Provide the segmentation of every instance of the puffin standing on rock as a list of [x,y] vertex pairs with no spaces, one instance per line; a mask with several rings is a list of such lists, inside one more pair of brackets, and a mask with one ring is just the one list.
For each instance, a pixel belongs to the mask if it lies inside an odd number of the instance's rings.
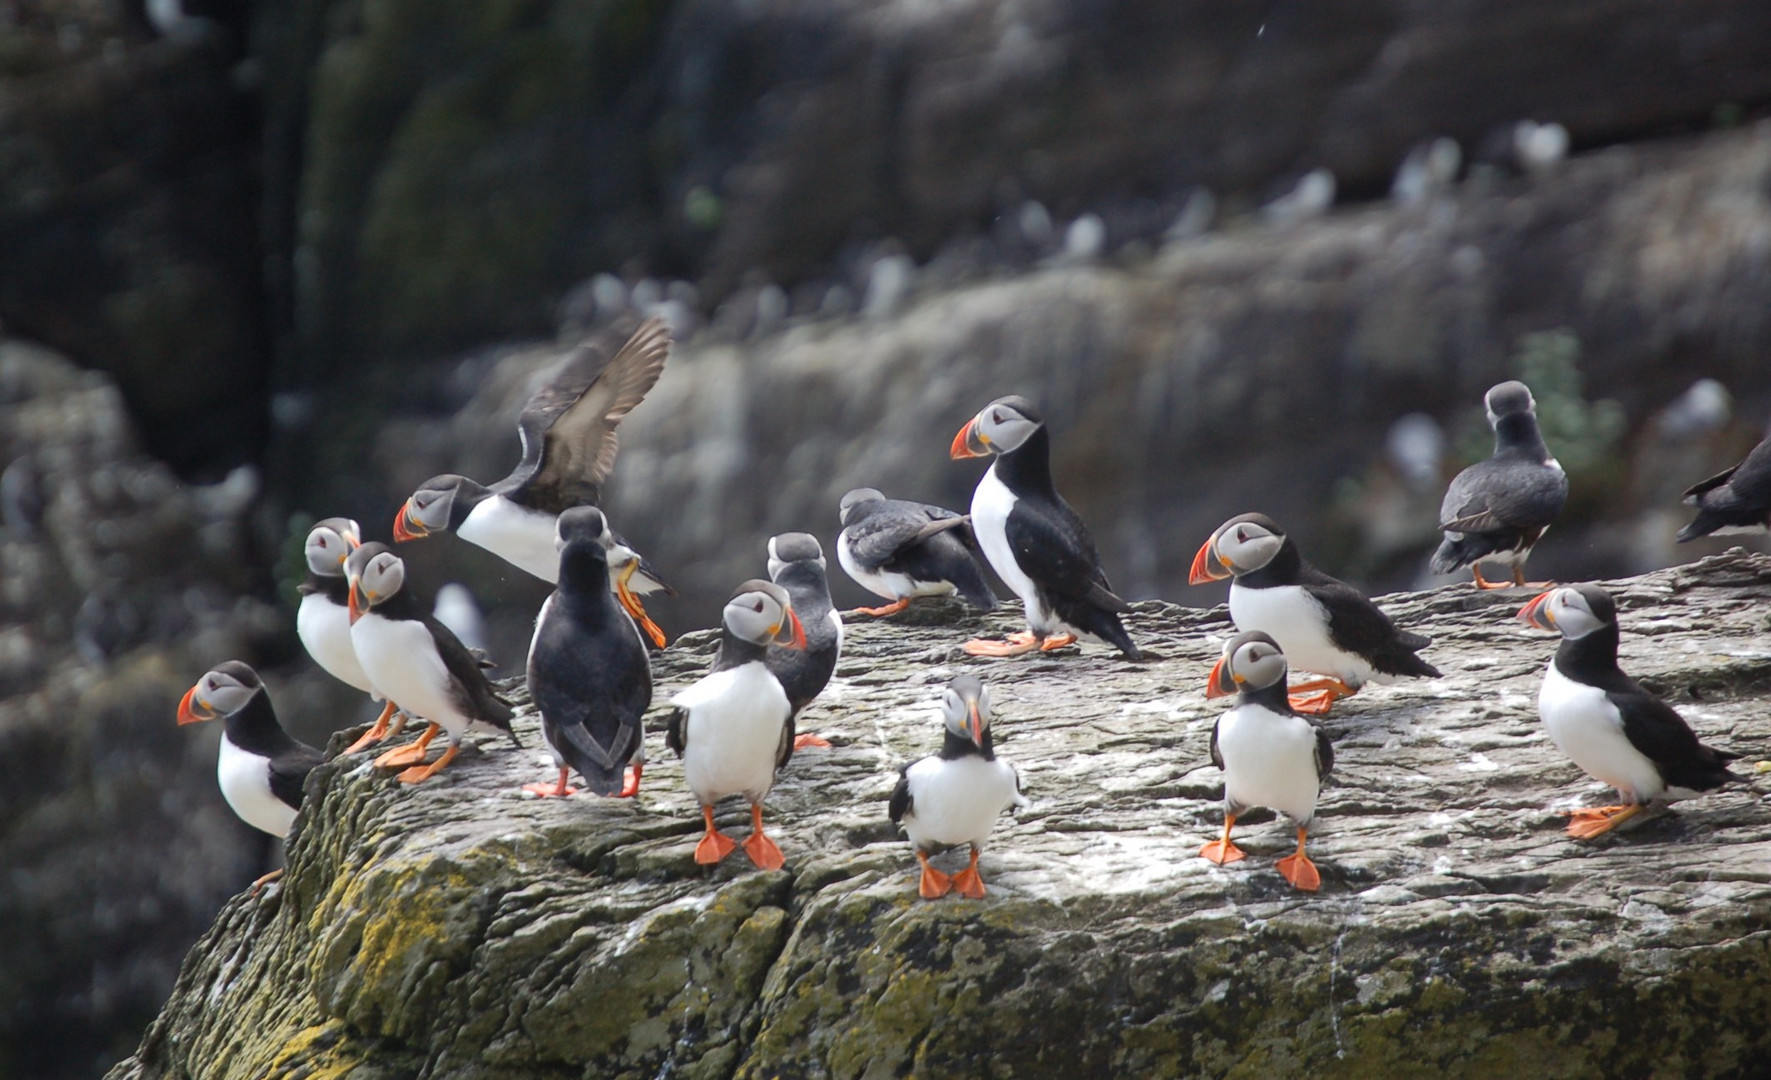
[[887,499],[878,489],[858,488],[845,494],[838,505],[842,528],[837,544],[839,561],[849,576],[864,588],[892,602],[886,606],[856,609],[863,614],[883,617],[903,610],[914,597],[956,595],[972,606],[989,612],[998,602],[977,559],[978,543],[968,518],[951,511],[923,503]]
[[1207,697],[1238,694],[1237,704],[1214,724],[1210,747],[1212,761],[1223,771],[1225,780],[1225,820],[1222,838],[1202,846],[1201,856],[1219,865],[1243,859],[1246,854],[1231,842],[1231,831],[1238,816],[1252,806],[1267,806],[1285,813],[1297,826],[1296,853],[1279,860],[1276,867],[1284,878],[1301,891],[1318,891],[1321,875],[1305,853],[1307,827],[1313,819],[1323,780],[1330,774],[1334,759],[1332,744],[1326,732],[1292,710],[1286,691],[1287,661],[1276,640],[1262,632],[1244,632],[1230,639],[1209,677]]
[[[995,755],[990,728],[991,713],[989,691],[973,675],[956,676],[943,694],[944,744],[939,752],[902,767],[888,806],[890,821],[904,828],[921,864],[920,896],[934,900],[956,889],[966,898],[981,899],[986,893],[977,865],[983,847],[1001,812],[1021,802],[1018,773],[1011,764]],[[967,868],[951,876],[934,868],[928,856],[938,848],[967,844],[971,855]]]
[[[299,589],[302,597],[297,612],[297,633],[310,657],[328,674],[378,700],[383,696],[374,688],[358,660],[351,641],[348,602],[349,585],[342,567],[351,552],[361,545],[360,526],[353,520],[336,516],[318,521],[309,529],[304,549],[309,575]],[[389,699],[372,727],[342,753],[353,754],[385,738],[397,706]]]
[[1688,799],[1740,779],[1726,767],[1740,755],[1704,746],[1677,712],[1620,670],[1616,661],[1620,632],[1613,598],[1594,585],[1549,589],[1526,604],[1516,616],[1531,627],[1559,631],[1564,638],[1547,670],[1539,697],[1539,715],[1552,741],[1585,773],[1617,789],[1622,804],[1574,811],[1566,831],[1571,838],[1588,839],[1604,834],[1653,804]]
[[[360,662],[374,686],[430,725],[415,743],[383,754],[373,763],[380,768],[405,768],[396,779],[409,785],[427,780],[456,758],[462,738],[471,730],[503,732],[521,747],[511,727],[512,710],[495,693],[477,658],[455,635],[420,604],[410,590],[404,590],[405,564],[383,543],[367,543],[355,550],[346,562],[352,642]],[[449,746],[436,762],[422,765],[429,745],[440,729],[448,731]]]
[[[550,383],[533,394],[518,420],[523,450],[522,460],[511,474],[489,487],[462,476],[446,474],[431,478],[409,497],[395,518],[395,541],[414,540],[439,531],[452,531],[544,581],[557,584],[559,567],[555,541],[557,516],[568,507],[597,504],[618,452],[617,426],[655,384],[668,357],[671,341],[663,321],[651,318],[624,340],[617,331],[603,331],[580,345]],[[616,581],[635,593],[672,592],[643,560],[621,571]]]
[[1684,493],[1684,502],[1698,509],[1696,517],[1677,533],[1676,540],[1681,543],[1709,535],[1765,532],[1771,525],[1771,437],[1760,443],[1738,464],[1687,489]]
[[1293,709],[1318,714],[1326,712],[1335,700],[1355,694],[1366,682],[1388,683],[1403,677],[1438,677],[1442,673],[1416,655],[1431,639],[1399,629],[1376,605],[1352,587],[1318,570],[1303,559],[1297,545],[1270,517],[1255,512],[1234,517],[1220,526],[1199,550],[1191,565],[1190,584],[1197,585],[1232,576],[1229,598],[1230,615],[1239,631],[1265,633],[1278,643],[1290,665],[1323,677],[1291,687]]
[[997,455],[974,491],[970,516],[978,541],[995,571],[1022,598],[1030,632],[1013,634],[1006,642],[972,640],[963,647],[968,654],[982,656],[1007,656],[1062,647],[1085,635],[1112,645],[1133,661],[1142,657],[1119,618],[1130,606],[1112,592],[1086,525],[1056,491],[1050,475],[1050,437],[1038,409],[1023,396],[1007,396],[990,403],[962,427],[951,444],[950,455],[954,460]]
[[[785,691],[795,718],[826,686],[840,657],[843,638],[843,622],[829,594],[826,560],[819,541],[809,533],[798,532],[776,535],[768,541],[768,571],[770,580],[786,590],[805,634],[805,648],[773,647],[766,652],[766,663]],[[830,746],[828,740],[808,731],[795,736],[794,749]]]
[[1511,564],[1514,586],[1526,587],[1523,566],[1533,547],[1565,505],[1569,486],[1565,472],[1544,444],[1535,413],[1535,402],[1524,382],[1510,381],[1493,386],[1484,397],[1488,420],[1496,435],[1492,457],[1463,469],[1452,481],[1442,503],[1439,528],[1447,535],[1429,563],[1434,573],[1447,574],[1467,565],[1472,569],[1474,585],[1479,589],[1506,588],[1506,583],[1487,582],[1481,575],[1480,562],[1491,561]]
[[738,845],[714,827],[714,804],[728,795],[741,794],[751,803],[752,832],[742,845],[754,864],[764,870],[780,869],[786,862],[778,846],[762,830],[762,802],[794,750],[793,710],[785,690],[767,664],[768,646],[773,643],[804,649],[807,637],[786,590],[773,582],[751,580],[741,584],[722,612],[722,638],[711,672],[671,700],[675,708],[668,721],[667,745],[682,758],[685,780],[702,807],[706,831],[694,850],[697,864],[717,864]]
[[[304,779],[322,760],[321,752],[291,737],[280,724],[260,678],[250,666],[238,661],[225,662],[208,672],[182,697],[176,718],[181,726],[225,716],[217,768],[218,783],[226,802],[247,825],[280,838],[286,836],[302,804]],[[253,893],[283,873],[280,868],[253,881]]]
[[575,768],[596,795],[629,797],[637,793],[645,759],[642,718],[652,699],[653,687],[648,650],[635,622],[610,593],[610,551],[613,541],[602,512],[594,507],[572,507],[558,517],[560,551],[558,587],[542,607],[529,650],[526,675],[531,696],[540,714],[542,731],[559,771],[558,784],[526,784],[524,790],[543,796],[563,796],[576,793],[568,784],[568,771]]

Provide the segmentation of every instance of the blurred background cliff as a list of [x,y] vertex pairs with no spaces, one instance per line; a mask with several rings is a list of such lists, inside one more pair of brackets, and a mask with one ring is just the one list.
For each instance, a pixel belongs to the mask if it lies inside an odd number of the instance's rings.
[[[1223,596],[1184,584],[1192,552],[1224,517],[1260,508],[1289,525],[1314,561],[1375,590],[1422,586],[1444,481],[1488,449],[1480,395],[1502,377],[1526,377],[1574,493],[1530,570],[1565,580],[1641,571],[1718,550],[1720,541],[1674,548],[1680,489],[1745,454],[1771,410],[1771,7],[1760,0],[1267,0],[854,0],[824,4],[715,0],[0,0],[0,989],[0,1077],[86,1076],[130,1050],[216,906],[274,856],[225,809],[212,781],[216,732],[175,729],[176,697],[212,663],[238,656],[266,669],[279,712],[310,741],[373,710],[308,667],[292,632],[301,530],[312,518],[347,513],[378,539],[415,483],[444,470],[495,480],[516,461],[515,410],[560,345],[628,310],[664,313],[680,341],[662,382],[628,422],[607,509],[683,593],[653,610],[671,632],[709,624],[731,583],[760,571],[769,533],[806,528],[833,544],[838,496],[857,485],[964,509],[980,468],[946,460],[951,434],[989,398],[1016,391],[1043,403],[1056,437],[1058,484],[1091,523],[1120,592],[1205,605]],[[543,587],[468,544],[444,537],[402,547],[424,592],[457,580],[475,597],[502,674],[517,672]]]

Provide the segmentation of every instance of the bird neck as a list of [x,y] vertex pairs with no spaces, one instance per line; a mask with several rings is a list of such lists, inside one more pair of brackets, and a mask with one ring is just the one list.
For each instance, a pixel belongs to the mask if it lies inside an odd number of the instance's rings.
[[1603,685],[1622,672],[1616,661],[1620,637],[1618,626],[1613,623],[1602,626],[1579,638],[1564,638],[1556,652],[1554,662],[1560,672],[1571,679],[1589,685]]
[[224,721],[225,734],[229,742],[239,749],[256,755],[269,757],[295,745],[293,740],[281,726],[267,694],[261,689],[250,698],[242,708],[226,717]]
[[586,546],[597,541],[574,541],[566,545],[560,554],[558,595],[573,606],[576,612],[603,608],[611,605],[609,568],[606,561],[587,550]]
[[1050,468],[1050,449],[1048,431],[1041,424],[1020,447],[999,456],[994,466],[999,480],[1012,491],[1055,494]]
[[962,759],[966,757],[980,757],[987,761],[994,760],[993,735],[988,727],[983,732],[982,746],[975,744],[968,738],[944,729],[944,744],[938,755],[941,759],[950,761]]
[[712,670],[717,672],[741,666],[745,664],[764,660],[767,653],[767,646],[746,640],[732,633],[729,628],[723,628],[720,644]]
[[804,617],[815,615],[817,606],[831,607],[827,577],[815,562],[797,562],[784,565],[774,581],[788,591],[795,608]]
[[298,588],[302,595],[323,594],[329,600],[342,607],[348,604],[349,587],[347,578],[343,575],[320,575],[310,569],[306,582]]
[[449,531],[456,531],[473,511],[485,500],[495,494],[491,489],[473,480],[464,477],[458,483],[456,493],[451,503],[448,527]]
[[375,604],[369,611],[384,618],[398,620],[421,619],[427,612],[412,590],[403,586],[399,591]]
[[1304,564],[1297,546],[1288,535],[1270,560],[1263,566],[1236,576],[1236,583],[1251,588],[1258,588],[1294,584],[1299,580]]
[[1530,413],[1516,413],[1498,418],[1495,428],[1494,456],[1523,456],[1537,462],[1548,461],[1551,456],[1543,439],[1536,417]]
[[1283,715],[1292,715],[1294,711],[1290,703],[1286,680],[1281,679],[1273,684],[1255,689],[1243,688],[1239,694],[1238,705],[1258,705],[1271,712]]

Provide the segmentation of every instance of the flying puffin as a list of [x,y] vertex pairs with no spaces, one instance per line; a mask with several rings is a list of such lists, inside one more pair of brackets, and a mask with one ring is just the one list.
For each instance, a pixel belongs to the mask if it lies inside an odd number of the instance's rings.
[[[806,632],[804,649],[776,647],[768,649],[765,661],[787,695],[795,718],[826,687],[839,658],[843,639],[842,617],[833,604],[829,593],[826,561],[819,541],[809,533],[798,532],[776,535],[768,541],[768,571],[770,580],[788,591],[795,614]],[[795,736],[794,749],[830,746],[828,740],[808,731]]]
[[1771,524],[1771,437],[1760,443],[1738,464],[1689,488],[1684,494],[1684,503],[1698,508],[1697,516],[1677,533],[1676,540],[1682,543],[1704,536],[1767,531]]
[[1237,704],[1214,724],[1210,747],[1211,758],[1225,777],[1225,822],[1222,838],[1202,846],[1201,856],[1220,865],[1246,857],[1230,840],[1235,819],[1252,806],[1267,806],[1286,814],[1298,828],[1296,853],[1278,860],[1277,868],[1283,877],[1301,891],[1319,890],[1320,874],[1305,853],[1307,828],[1314,816],[1322,782],[1330,773],[1335,758],[1328,734],[1292,709],[1286,690],[1287,660],[1274,638],[1262,632],[1243,632],[1230,639],[1209,677],[1207,697],[1238,694]]
[[1505,588],[1506,584],[1485,581],[1480,572],[1481,561],[1510,563],[1514,586],[1526,587],[1523,566],[1533,546],[1565,505],[1568,491],[1567,475],[1545,445],[1536,419],[1534,398],[1524,383],[1510,380],[1490,388],[1485,398],[1488,420],[1496,435],[1492,457],[1463,469],[1452,481],[1442,503],[1439,528],[1447,535],[1429,563],[1434,572],[1444,574],[1469,565],[1475,585],[1478,589]]
[[1574,811],[1566,833],[1583,840],[1602,835],[1655,802],[1666,803],[1694,797],[1738,779],[1726,766],[1740,755],[1704,746],[1678,713],[1620,670],[1617,663],[1619,632],[1614,601],[1604,590],[1590,584],[1552,589],[1537,596],[1520,610],[1517,618],[1536,628],[1560,631],[1563,639],[1546,671],[1539,697],[1539,714],[1553,743],[1587,774],[1617,789],[1622,804]]
[[[228,804],[245,823],[279,838],[286,836],[301,806],[305,778],[323,760],[320,751],[294,739],[281,726],[258,674],[249,666],[239,661],[226,661],[208,672],[182,697],[176,718],[180,725],[202,722],[222,715],[225,719],[217,767],[218,784]],[[253,881],[253,893],[283,873],[280,868]]]
[[837,542],[839,561],[853,581],[893,603],[879,607],[856,609],[863,614],[882,617],[903,610],[914,597],[957,594],[970,605],[987,611],[996,608],[997,600],[977,559],[978,545],[968,518],[942,508],[922,503],[887,499],[878,489],[858,488],[843,495],[839,507],[842,529]]
[[642,719],[653,695],[649,655],[635,622],[609,592],[609,549],[612,539],[602,512],[594,507],[573,507],[559,514],[560,582],[541,610],[528,654],[527,679],[531,695],[541,716],[542,730],[559,770],[558,784],[527,784],[523,790],[545,796],[574,794],[567,781],[569,769],[576,769],[595,794],[628,797],[637,793],[645,759]]
[[[414,540],[438,531],[452,531],[550,584],[558,581],[558,553],[554,547],[557,514],[572,506],[597,504],[618,450],[617,426],[656,383],[672,345],[664,322],[651,318],[623,342],[619,331],[604,331],[583,341],[550,383],[531,396],[518,418],[524,456],[513,473],[489,487],[459,475],[445,474],[427,480],[406,501],[394,520],[395,541]],[[672,592],[642,559],[639,569],[627,568],[616,579],[635,593]]]
[[[888,806],[889,820],[905,829],[921,867],[919,894],[925,899],[936,899],[955,889],[968,898],[981,899],[986,893],[977,865],[983,846],[1001,813],[1021,801],[1018,772],[1009,762],[995,755],[990,727],[991,712],[989,691],[972,675],[959,675],[950,682],[942,698],[944,741],[940,751],[902,767]],[[929,863],[929,855],[939,848],[968,844],[970,856],[967,868],[950,876]]]
[[[410,784],[428,780],[457,757],[461,738],[471,730],[499,731],[521,746],[511,728],[511,709],[496,695],[477,658],[404,587],[405,565],[385,544],[373,542],[358,547],[346,561],[352,643],[366,674],[374,685],[408,711],[430,722],[416,743],[384,753],[373,763],[380,768],[410,767],[398,774],[399,781]],[[438,761],[424,766],[425,751],[440,729],[448,731],[449,745]]]
[[1130,606],[1112,592],[1086,525],[1055,490],[1049,470],[1050,440],[1040,412],[1027,398],[1009,395],[987,405],[957,433],[949,452],[954,460],[995,454],[997,458],[975,488],[970,515],[975,534],[992,567],[1023,601],[1030,632],[1011,635],[1007,642],[969,641],[963,648],[974,656],[1007,656],[1062,647],[1085,635],[1115,646],[1129,659],[1142,659],[1119,618]]
[[1270,517],[1255,512],[1234,517],[1220,526],[1194,556],[1189,583],[1196,585],[1233,576],[1229,597],[1230,613],[1238,631],[1266,633],[1279,643],[1290,666],[1323,676],[1291,687],[1293,708],[1317,714],[1326,712],[1334,700],[1354,694],[1367,682],[1390,683],[1401,677],[1437,677],[1442,673],[1416,655],[1431,639],[1399,629],[1375,604],[1353,588],[1304,562],[1296,545]]
[[773,582],[754,580],[743,582],[723,610],[721,643],[710,674],[672,698],[674,709],[668,721],[666,744],[682,758],[685,780],[702,807],[706,831],[694,850],[697,864],[716,864],[738,845],[714,827],[713,805],[727,795],[742,794],[751,804],[753,831],[742,845],[754,864],[765,870],[781,869],[785,861],[779,847],[762,830],[762,801],[774,784],[776,772],[788,762],[794,749],[793,709],[785,691],[765,660],[770,642],[803,650],[807,638],[786,590]]
[[[310,529],[304,545],[309,574],[299,589],[302,598],[297,611],[297,633],[310,657],[326,672],[341,681],[378,699],[383,696],[374,689],[356,656],[351,640],[348,607],[349,586],[342,567],[350,552],[361,545],[359,525],[349,518],[335,517],[316,522]],[[398,707],[389,700],[372,727],[342,753],[353,754],[389,735],[389,722]]]

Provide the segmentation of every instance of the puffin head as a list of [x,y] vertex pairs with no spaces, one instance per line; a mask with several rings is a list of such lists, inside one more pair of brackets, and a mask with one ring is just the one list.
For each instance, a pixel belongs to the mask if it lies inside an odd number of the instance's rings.
[[1206,697],[1211,698],[1233,695],[1244,689],[1257,690],[1286,681],[1288,666],[1285,657],[1276,640],[1265,633],[1256,631],[1238,634],[1226,642],[1222,655],[1209,673]]
[[1251,513],[1232,518],[1219,527],[1197,553],[1191,567],[1189,583],[1196,585],[1254,571],[1268,564],[1283,546],[1285,534],[1275,521],[1263,514]]
[[343,577],[342,566],[349,554],[361,544],[360,528],[354,520],[341,517],[332,517],[317,522],[310,528],[305,543],[304,553],[308,567],[315,575],[325,577]]
[[443,474],[426,481],[410,496],[396,516],[393,531],[396,542],[418,539],[437,531],[446,531],[450,528],[455,500],[464,487],[475,483],[467,478],[454,474]]
[[952,679],[944,691],[942,701],[943,720],[946,730],[959,738],[965,739],[982,749],[991,720],[991,704],[988,690],[975,676],[959,675]]
[[787,566],[797,563],[815,563],[820,571],[827,571],[827,562],[819,541],[811,533],[793,532],[776,535],[768,540],[768,573],[771,581],[778,581],[780,574]]
[[956,434],[950,449],[951,459],[973,458],[1012,452],[1026,442],[1043,424],[1043,416],[1032,402],[1020,395],[1009,395],[995,400],[978,413]]
[[741,584],[726,605],[722,615],[724,626],[740,639],[760,645],[774,643],[789,648],[803,650],[806,646],[803,627],[792,609],[790,597],[784,588],[772,582],[753,579]]
[[1518,414],[1535,415],[1535,401],[1528,387],[1522,381],[1510,380],[1496,385],[1485,394],[1485,404],[1488,421],[1491,427],[1497,425],[1503,417]]
[[841,499],[839,505],[839,517],[841,524],[845,527],[851,523],[852,510],[859,505],[885,500],[884,494],[877,489],[869,488],[857,488],[846,493]]
[[181,725],[205,721],[236,713],[264,688],[255,670],[241,661],[227,661],[208,671],[181,699],[176,721]]
[[606,558],[608,552],[616,546],[612,532],[602,511],[595,506],[576,506],[561,512],[556,519],[556,530],[555,541],[556,551],[564,551],[567,545],[576,542],[589,542]]
[[604,562],[618,601],[644,633],[661,649],[668,642],[664,632],[648,615],[637,595],[631,588],[631,580],[642,564],[638,553],[617,539],[601,510],[593,506],[577,506],[561,512],[556,519],[555,547],[562,553],[571,545],[574,554]]
[[1516,615],[1519,620],[1540,629],[1559,631],[1567,639],[1579,639],[1603,627],[1616,623],[1615,601],[1602,589],[1594,585],[1563,586],[1546,591],[1528,602]]
[[347,559],[345,569],[349,587],[348,607],[350,620],[353,624],[367,611],[399,592],[404,583],[405,569],[404,562],[383,543],[372,542],[358,547]]

